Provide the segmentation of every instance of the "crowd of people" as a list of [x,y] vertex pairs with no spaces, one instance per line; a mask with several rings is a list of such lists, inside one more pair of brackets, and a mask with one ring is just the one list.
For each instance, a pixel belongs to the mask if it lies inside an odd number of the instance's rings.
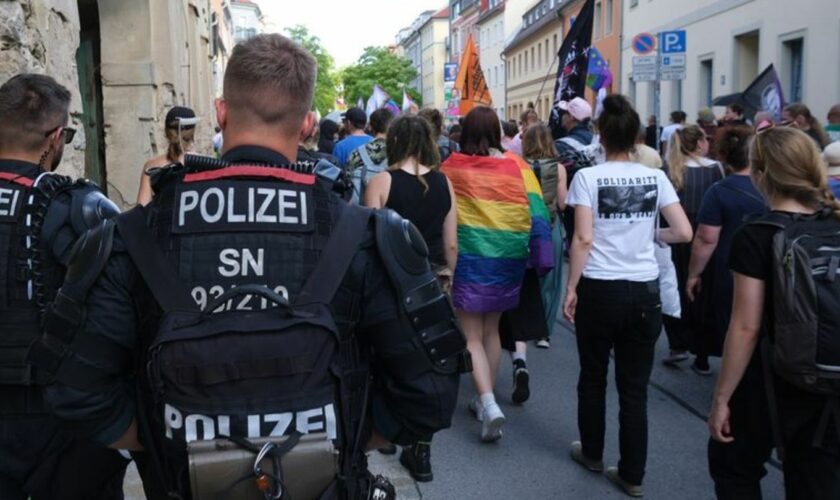
[[[469,371],[474,389],[467,406],[478,422],[478,438],[487,444],[501,440],[506,422],[495,381],[507,350],[515,383],[508,397],[517,405],[529,401],[528,342],[549,349],[560,315],[574,326],[580,367],[577,385],[579,438],[568,446],[571,459],[589,471],[602,473],[628,496],[642,497],[648,450],[647,392],[660,333],[665,330],[670,352],[661,362],[674,368],[694,357],[690,368],[703,377],[713,375],[709,357],[723,357],[709,417],[708,463],[720,499],[760,499],[764,466],[775,446],[782,457],[788,499],[840,499],[840,280],[840,116],[840,104],[830,110],[825,128],[804,104],[789,104],[779,118],[732,104],[720,118],[703,108],[694,124],[679,110],[661,131],[653,116],[645,124],[627,97],[609,94],[594,117],[591,104],[580,97],[558,103],[559,127],[550,127],[530,108],[514,123],[479,105],[448,129],[437,109],[394,116],[389,109],[344,111],[339,124],[310,112],[316,65],[307,52],[280,35],[263,35],[237,45],[228,65],[213,144],[219,159],[212,167],[190,168],[197,119],[191,108],[173,107],[164,118],[167,151],[143,165],[137,208],[117,217],[97,188],[84,185],[83,199],[50,206],[51,197],[74,191],[39,187],[42,175],[54,169],[73,134],[68,125],[69,92],[47,76],[21,75],[0,86],[0,236],[28,236],[0,239],[2,256],[29,255],[29,272],[3,260],[0,309],[28,303],[19,323],[0,321],[0,331],[25,328],[33,345],[24,360],[49,382],[35,384],[22,372],[20,400],[45,397],[38,410],[46,427],[77,455],[102,445],[133,452],[150,499],[218,486],[193,442],[205,440],[268,457],[250,465],[257,485],[266,495],[280,495],[288,482],[300,498],[390,498],[388,482],[366,474],[365,448],[393,454],[401,444],[400,461],[417,481],[433,480],[431,450],[435,432],[448,426],[457,400],[458,374]],[[114,498],[126,462],[119,455],[94,456],[102,480],[80,486],[76,496],[45,493],[43,498]],[[606,386],[612,356],[620,407],[618,465],[605,468]],[[0,464],[0,487],[23,499],[34,492],[28,472]],[[300,436],[311,432],[337,444],[342,460],[317,461],[313,441]],[[324,471],[325,477],[302,486],[278,464],[290,452],[307,476]],[[15,204],[22,191],[46,198],[37,224]],[[51,254],[48,283],[31,263]],[[10,439],[21,423],[3,417],[3,439]],[[288,435],[283,446],[257,440]],[[78,438],[60,430],[69,421]],[[2,441],[3,452],[24,449]]]

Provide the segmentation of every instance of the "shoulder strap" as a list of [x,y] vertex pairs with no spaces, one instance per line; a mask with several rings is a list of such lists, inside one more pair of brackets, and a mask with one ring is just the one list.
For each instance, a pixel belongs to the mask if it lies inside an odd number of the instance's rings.
[[145,282],[164,312],[178,310],[195,311],[197,307],[189,292],[177,276],[177,272],[170,264],[167,258],[158,245],[154,234],[146,224],[146,212],[144,207],[138,206],[115,219],[117,227],[128,252]]
[[355,205],[346,205],[340,218],[338,219],[314,270],[307,279],[298,297],[294,300],[294,305],[317,303],[328,304],[336,293],[366,233],[365,229],[372,213],[371,209]]

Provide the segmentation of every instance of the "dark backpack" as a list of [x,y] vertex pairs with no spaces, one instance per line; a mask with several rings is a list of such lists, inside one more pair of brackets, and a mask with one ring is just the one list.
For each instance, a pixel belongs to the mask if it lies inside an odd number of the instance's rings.
[[[266,455],[265,470],[273,464],[273,473],[294,498],[313,497],[313,478],[357,477],[359,468],[351,463],[362,453],[360,436],[366,377],[359,377],[359,360],[353,338],[343,338],[329,306],[362,240],[371,211],[351,206],[345,209],[315,268],[293,303],[264,285],[241,285],[222,293],[200,310],[155,242],[152,230],[145,225],[145,210],[138,207],[117,220],[117,226],[133,261],[163,312],[155,337],[144,342],[149,346],[143,364],[150,393],[141,398],[141,431],[153,442],[158,471],[168,488],[177,488],[177,479],[166,476],[180,468],[174,464],[187,448],[190,473],[195,497],[208,498],[221,491],[232,497],[247,492],[255,495],[254,458],[229,465],[227,477],[218,477],[220,455],[205,456],[210,440],[209,452],[238,447],[252,454],[272,448],[277,456]],[[321,456],[316,466],[300,464],[315,455]],[[344,459],[339,462],[332,450],[333,443]],[[318,492],[331,485],[322,482],[317,484]],[[207,491],[208,481],[214,483],[215,493]],[[285,459],[299,449],[298,458]],[[303,467],[307,474],[292,474]]]
[[773,270],[772,279],[774,322],[769,327],[772,334],[770,358],[774,371],[785,380],[807,391],[832,396],[840,396],[840,225],[832,219],[830,213],[822,212],[814,216],[788,216],[776,213],[771,213],[751,223],[771,226],[777,229],[772,241]]
[[559,161],[566,170],[566,174],[567,188],[569,188],[575,174],[581,169],[593,166],[597,164],[594,153],[594,148],[590,147],[571,137],[566,137],[557,140],[555,143],[557,148]]

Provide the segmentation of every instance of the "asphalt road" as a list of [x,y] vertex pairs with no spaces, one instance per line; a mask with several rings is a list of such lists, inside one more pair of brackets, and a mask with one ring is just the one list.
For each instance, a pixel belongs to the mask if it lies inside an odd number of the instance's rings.
[[[404,500],[495,499],[627,499],[605,477],[584,470],[569,458],[568,447],[578,436],[576,417],[576,385],[579,368],[573,333],[566,327],[553,338],[551,350],[529,348],[528,364],[531,375],[531,399],[522,407],[510,403],[511,373],[508,359],[503,360],[497,390],[497,399],[507,417],[504,436],[497,444],[481,444],[478,438],[480,427],[466,407],[473,393],[471,380],[465,376],[462,381],[459,406],[451,428],[436,435],[432,449],[434,482],[415,484],[394,457],[386,457],[375,452],[371,453],[371,469],[389,477],[397,487],[399,498]],[[647,499],[714,500],[713,484],[708,475],[706,448],[708,436],[705,420],[715,378],[698,376],[686,365],[681,369],[666,368],[658,362],[654,367],[649,394],[649,449],[645,491]],[[615,465],[618,459],[617,428],[618,400],[611,377],[608,389],[608,408],[605,465]],[[771,465],[763,482],[765,500],[783,500],[782,473]],[[131,471],[126,482],[127,500],[144,499],[136,474]],[[658,360],[668,350],[664,333],[658,343]],[[717,362],[711,361],[717,375]]]
[[[423,499],[593,499],[626,498],[602,475],[586,471],[568,457],[569,443],[578,439],[576,386],[579,367],[574,335],[564,323],[564,330],[553,338],[551,349],[543,350],[529,346],[528,365],[531,376],[531,399],[521,407],[510,403],[511,373],[507,359],[503,360],[497,390],[497,398],[507,419],[503,438],[496,444],[481,444],[478,438],[480,427],[466,407],[474,392],[468,376],[462,381],[459,405],[451,428],[438,434],[432,447],[434,482],[418,485]],[[648,406],[649,440],[647,472],[644,484],[646,499],[714,500],[713,483],[708,474],[706,451],[708,433],[705,420],[717,371],[717,363],[713,360],[715,376],[702,378],[691,370],[688,363],[681,369],[668,368],[657,362],[652,375]],[[618,400],[611,372],[608,390],[605,466],[616,465],[618,458]],[[764,498],[770,500],[784,499],[781,471],[771,465],[763,482]],[[658,360],[668,351],[664,333],[658,343]]]

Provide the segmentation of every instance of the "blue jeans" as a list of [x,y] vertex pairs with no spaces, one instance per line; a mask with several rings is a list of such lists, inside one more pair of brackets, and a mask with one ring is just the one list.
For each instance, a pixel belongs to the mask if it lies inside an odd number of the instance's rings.
[[654,348],[662,327],[662,317],[658,282],[606,281],[583,278],[577,287],[578,301],[575,317],[577,340],[581,370],[578,385],[578,423],[584,454],[589,459],[602,460],[604,445],[607,377],[611,350],[614,350],[616,384],[620,401],[619,424],[620,460],[618,464],[620,477],[632,484],[641,485],[645,471],[648,435],[647,412],[647,389],[654,358]]

